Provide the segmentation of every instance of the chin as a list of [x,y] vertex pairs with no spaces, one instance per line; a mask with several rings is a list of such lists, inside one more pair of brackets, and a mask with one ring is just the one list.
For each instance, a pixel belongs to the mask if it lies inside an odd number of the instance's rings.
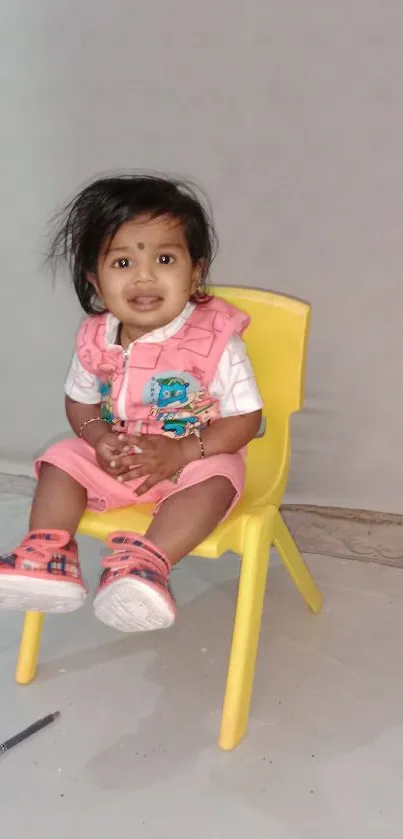
[[178,316],[182,310],[182,309],[178,312],[165,311],[161,309],[148,310],[142,311],[126,313],[126,323],[131,325],[134,327],[142,327],[146,326],[150,328],[150,330],[162,327],[168,324]]

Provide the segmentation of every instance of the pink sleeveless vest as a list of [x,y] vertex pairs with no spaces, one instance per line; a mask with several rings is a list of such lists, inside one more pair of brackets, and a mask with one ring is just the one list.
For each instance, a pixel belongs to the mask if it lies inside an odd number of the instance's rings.
[[249,323],[249,316],[219,298],[212,298],[208,303],[197,306],[184,325],[175,335],[160,343],[133,342],[126,352],[118,345],[109,346],[106,342],[106,314],[87,318],[78,332],[76,350],[82,366],[100,380],[101,415],[118,430],[125,429],[129,433],[163,433],[176,438],[184,436],[218,418],[219,408],[210,395],[209,388],[213,381],[219,361],[230,336],[243,333]]

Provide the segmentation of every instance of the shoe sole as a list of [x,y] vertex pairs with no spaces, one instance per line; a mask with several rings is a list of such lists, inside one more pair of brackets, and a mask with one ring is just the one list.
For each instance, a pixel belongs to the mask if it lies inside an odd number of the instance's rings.
[[47,613],[66,613],[74,611],[82,606],[86,597],[86,592],[82,586],[73,582],[48,580],[40,578],[20,577],[3,574],[0,578],[0,609],[7,610],[30,611],[37,611]]
[[100,621],[117,630],[128,633],[166,629],[172,626],[175,620],[175,611],[157,590],[135,578],[128,577],[111,583],[96,595],[93,605],[95,615]]

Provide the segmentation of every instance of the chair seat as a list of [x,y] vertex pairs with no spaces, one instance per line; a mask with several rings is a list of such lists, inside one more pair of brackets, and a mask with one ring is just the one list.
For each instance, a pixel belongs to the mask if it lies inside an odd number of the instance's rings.
[[[107,512],[96,512],[87,510],[81,520],[79,530],[81,534],[96,538],[105,540],[112,531],[123,530],[134,531],[144,535],[151,521],[154,507],[150,505],[134,505],[128,507],[111,510]],[[251,504],[251,500],[246,492],[233,512],[193,551],[191,555],[213,559],[218,558],[227,551],[233,551],[238,554],[242,554],[242,547],[244,543],[244,530],[247,519],[254,509]],[[255,511],[259,513],[259,507]]]

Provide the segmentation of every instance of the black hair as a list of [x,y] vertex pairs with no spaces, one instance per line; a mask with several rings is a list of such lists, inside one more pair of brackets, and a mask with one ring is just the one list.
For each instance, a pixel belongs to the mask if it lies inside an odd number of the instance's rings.
[[56,217],[57,227],[51,241],[49,258],[55,269],[60,258],[66,261],[71,271],[72,279],[80,304],[87,314],[97,314],[103,311],[102,305],[87,274],[96,273],[98,260],[106,240],[112,240],[121,225],[141,215],[147,215],[153,219],[163,216],[171,217],[181,223],[193,266],[199,263],[201,270],[199,288],[191,299],[198,304],[208,300],[207,282],[210,266],[217,251],[218,243],[208,199],[187,182],[158,176],[134,174],[100,178],[84,188]]

